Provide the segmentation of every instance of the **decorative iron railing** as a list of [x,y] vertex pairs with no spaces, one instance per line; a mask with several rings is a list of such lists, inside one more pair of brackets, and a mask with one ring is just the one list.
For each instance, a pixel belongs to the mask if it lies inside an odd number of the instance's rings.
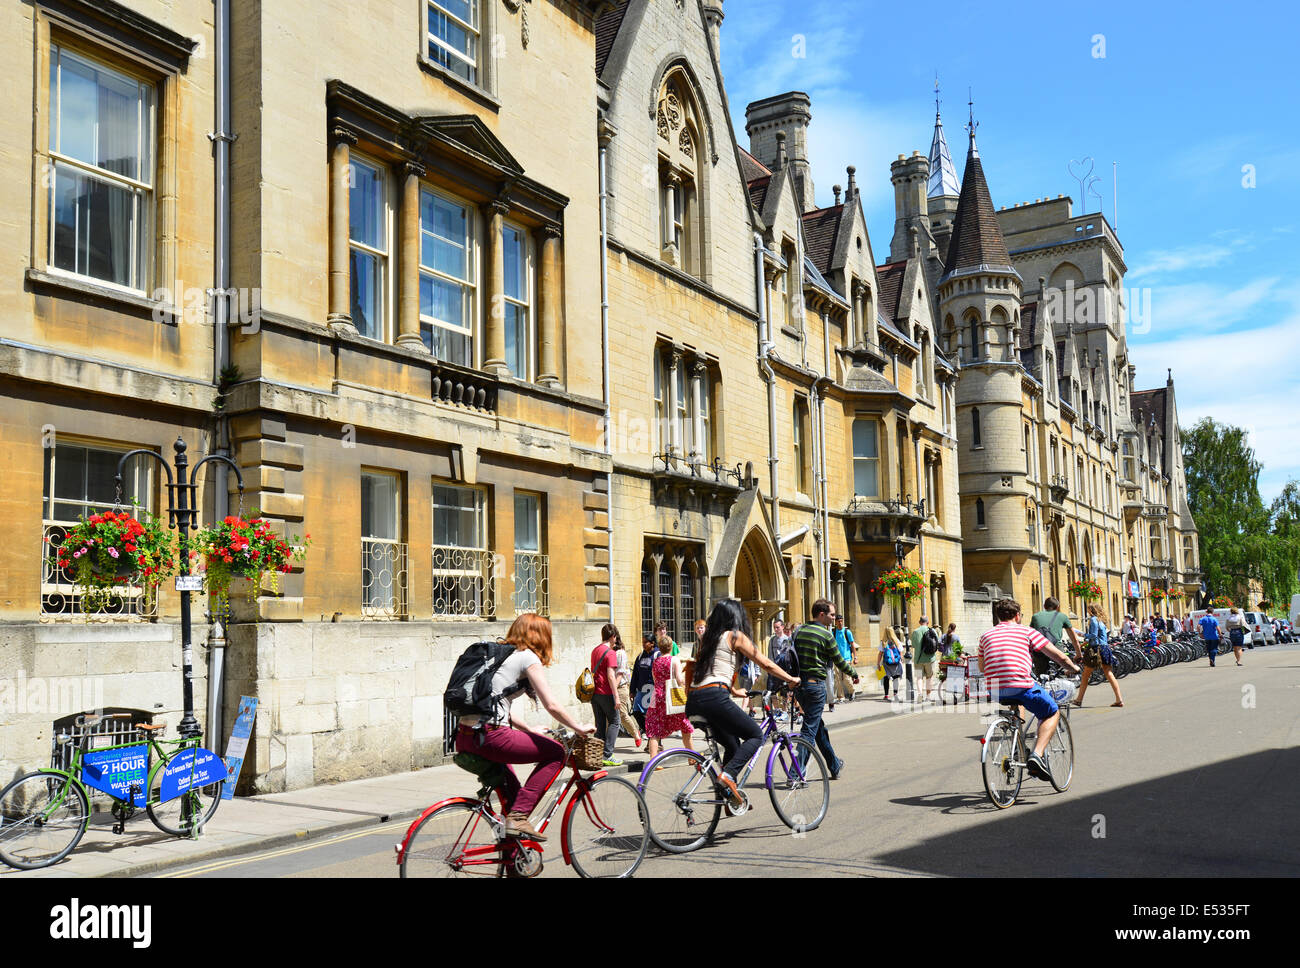
[[744,487],[744,473],[739,464],[729,467],[723,464],[720,458],[715,458],[713,462],[705,462],[674,454],[662,453],[655,455],[653,459],[662,469],[662,473],[677,474],[715,483],[740,487]]
[[362,614],[364,619],[397,620],[407,617],[407,544],[393,540],[373,538],[362,538]]
[[43,524],[43,542],[40,550],[41,564],[41,593],[40,622],[77,620],[94,621],[149,621],[157,617],[157,595],[140,585],[129,585],[107,592],[104,601],[91,610],[85,610],[71,569],[60,569],[49,553],[61,544],[75,523],[47,521]]
[[533,612],[542,616],[549,616],[548,556],[544,554],[516,551],[514,557],[514,588],[513,601],[515,613]]
[[493,618],[496,612],[496,581],[499,568],[497,557],[487,550],[435,545],[432,550],[432,613],[434,618]]
[[926,517],[925,501],[910,502],[910,494],[902,498],[868,498],[857,496],[851,499],[844,513],[851,514],[901,517]]

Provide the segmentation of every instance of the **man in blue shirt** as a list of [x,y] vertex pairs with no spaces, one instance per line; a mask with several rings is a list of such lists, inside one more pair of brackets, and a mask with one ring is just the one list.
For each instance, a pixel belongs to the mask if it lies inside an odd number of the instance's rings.
[[[845,627],[843,616],[837,614],[835,618],[834,634],[836,646],[842,658],[851,666],[856,666],[857,653],[855,641],[851,630]],[[852,681],[849,677],[837,669],[834,675],[836,689],[835,693],[841,701],[846,698],[851,702],[854,697],[854,689]],[[835,701],[829,703],[829,709],[834,710]],[[828,688],[828,697],[832,695]]]
[[1206,643],[1210,665],[1215,668],[1220,635],[1217,619],[1212,611],[1207,611],[1200,620],[1201,635]]

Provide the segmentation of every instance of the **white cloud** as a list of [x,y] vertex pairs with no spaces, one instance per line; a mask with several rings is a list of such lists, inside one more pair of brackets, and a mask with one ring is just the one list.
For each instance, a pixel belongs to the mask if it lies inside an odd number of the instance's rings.
[[1220,265],[1234,254],[1234,246],[1225,246],[1198,245],[1185,247],[1179,249],[1155,251],[1148,256],[1147,260],[1127,274],[1126,280],[1130,282],[1143,277],[1212,267]]
[[[1195,283],[1147,286],[1140,302],[1152,333],[1163,339],[1171,338],[1169,334],[1181,335],[1224,331],[1252,318],[1267,317],[1270,313],[1269,304],[1287,301],[1287,294],[1279,290],[1277,276],[1252,280],[1231,290],[1211,283]],[[1130,312],[1136,313],[1138,309],[1136,294],[1129,293]],[[1271,315],[1283,315],[1287,312],[1285,305],[1280,305]],[[1137,343],[1140,337],[1133,336],[1130,341]]]

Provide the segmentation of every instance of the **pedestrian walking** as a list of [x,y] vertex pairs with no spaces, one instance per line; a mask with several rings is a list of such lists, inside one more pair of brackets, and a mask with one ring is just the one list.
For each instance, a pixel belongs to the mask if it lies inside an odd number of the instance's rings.
[[[1059,601],[1054,597],[1049,596],[1043,603],[1043,610],[1033,615],[1030,622],[1030,627],[1044,636],[1054,646],[1060,650],[1067,633],[1073,649],[1061,649],[1075,657],[1079,656],[1081,648],[1077,632],[1071,624],[1069,616],[1059,610]],[[1033,666],[1035,675],[1042,675],[1046,670],[1046,658],[1035,653]]]
[[[844,616],[835,613],[834,626],[834,635],[837,648],[842,658],[852,667],[856,668],[858,655],[855,639],[851,630],[845,626]],[[837,695],[840,700],[854,701],[855,691],[852,680],[837,668],[834,674]]]
[[835,755],[823,717],[828,685],[828,669],[833,666],[848,675],[856,685],[858,678],[856,672],[840,655],[830,628],[834,611],[833,605],[827,599],[818,599],[812,606],[812,621],[800,627],[792,641],[798,657],[800,684],[794,692],[804,717],[802,733],[810,742],[815,742],[826,760],[832,779],[838,779],[845,763]]
[[942,656],[949,659],[954,653],[955,647],[960,644],[960,639],[956,632],[957,628],[957,623],[950,623],[941,639],[940,646]]
[[633,715],[630,685],[631,681],[631,670],[625,645],[616,627],[609,625],[613,630],[613,638],[616,658],[617,708],[622,729],[632,738],[636,747],[640,748],[642,744],[641,730]]
[[1220,634],[1217,620],[1212,610],[1208,610],[1199,621],[1201,636],[1206,644],[1210,667],[1216,667],[1216,657],[1220,642]]
[[653,638],[647,635],[643,637],[642,651],[633,664],[630,683],[630,689],[634,717],[643,734],[645,730],[646,713],[653,697],[653,679],[652,666],[657,653]]
[[1236,606],[1231,606],[1226,623],[1229,638],[1237,666],[1242,666],[1242,651],[1247,623],[1244,616]]
[[604,767],[624,766],[623,761],[615,759],[615,745],[619,730],[619,717],[617,707],[617,658],[614,644],[617,630],[612,624],[605,624],[602,628],[602,641],[591,653],[590,667],[595,686],[595,691],[591,700],[597,735],[604,738]]
[[1112,707],[1123,707],[1124,704],[1118,683],[1113,671],[1113,654],[1109,646],[1109,628],[1104,611],[1098,603],[1088,605],[1089,620],[1085,635],[1085,643],[1082,653],[1082,663],[1083,669],[1078,693],[1073,703],[1076,707],[1081,706],[1092,673],[1099,668],[1111,686],[1115,696]]
[[658,754],[661,740],[676,733],[681,732],[683,747],[692,750],[691,739],[693,728],[683,712],[671,715],[666,712],[666,690],[669,684],[680,687],[684,683],[680,661],[671,651],[673,643],[665,631],[657,640],[658,654],[652,665],[654,692],[652,703],[647,712],[645,733],[648,740],[647,751],[651,759]]
[[882,644],[877,657],[876,670],[884,670],[881,681],[884,689],[883,701],[888,702],[891,681],[893,685],[896,701],[901,698],[902,654],[897,639],[897,633],[890,627],[886,632],[887,638]]
[[931,698],[932,684],[935,678],[935,659],[940,650],[939,636],[929,624],[925,615],[920,617],[918,626],[912,633],[911,640],[912,650],[914,654],[914,668],[921,679],[919,694],[916,701],[923,702]]

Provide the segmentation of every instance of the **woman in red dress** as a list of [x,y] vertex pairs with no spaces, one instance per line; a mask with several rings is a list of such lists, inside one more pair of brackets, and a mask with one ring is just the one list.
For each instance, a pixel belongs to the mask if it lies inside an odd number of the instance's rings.
[[659,655],[654,661],[652,668],[654,687],[654,697],[646,715],[645,733],[649,741],[647,751],[651,759],[659,752],[659,740],[681,731],[683,746],[687,749],[692,749],[690,736],[694,729],[684,714],[665,715],[665,695],[667,684],[670,680],[679,685],[684,684],[678,657],[671,656],[672,638],[664,631],[658,638]]

